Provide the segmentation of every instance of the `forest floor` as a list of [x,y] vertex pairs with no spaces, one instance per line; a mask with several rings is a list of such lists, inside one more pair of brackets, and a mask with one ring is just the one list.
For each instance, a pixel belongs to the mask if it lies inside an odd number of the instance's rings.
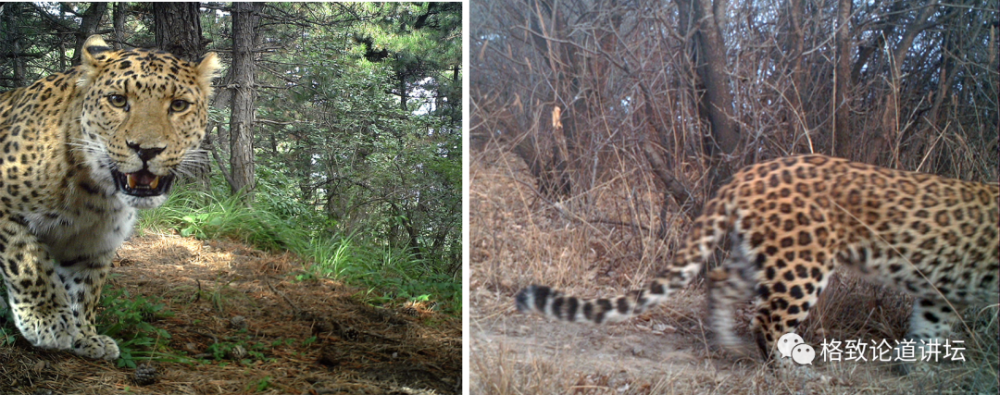
[[[978,310],[968,323],[977,329],[978,343],[966,333],[954,336],[966,339],[966,362],[938,363],[928,372],[919,371],[903,377],[895,374],[889,362],[823,362],[818,356],[811,369],[772,370],[762,360],[748,332],[750,309],[738,312],[736,330],[748,345],[742,353],[721,352],[711,347],[712,330],[703,323],[706,316],[704,285],[685,289],[668,302],[630,321],[599,326],[555,321],[535,315],[518,314],[514,304],[514,293],[531,283],[549,285],[569,295],[588,297],[619,295],[630,289],[638,289],[656,272],[680,235],[670,233],[665,241],[654,234],[660,206],[654,196],[644,196],[641,175],[614,177],[587,191],[555,204],[536,194],[529,169],[515,155],[499,153],[492,149],[473,157],[470,173],[470,364],[469,386],[473,394],[790,394],[859,394],[970,393],[995,394],[997,390],[997,307]],[[912,298],[845,276],[836,276],[802,328],[806,342],[816,347],[825,336],[834,339],[893,339],[905,334]],[[681,226],[683,219],[667,218]]]
[[63,352],[49,352],[32,347],[19,337],[13,346],[0,347],[0,394],[221,394],[449,394],[461,392],[461,320],[417,304],[394,309],[377,308],[363,302],[361,290],[327,279],[296,280],[296,274],[304,274],[302,261],[292,254],[267,253],[237,242],[218,240],[206,241],[167,235],[146,235],[130,239],[120,250],[112,273],[113,289],[125,289],[130,296],[152,298],[165,305],[164,314],[157,314],[151,325],[168,331],[170,338],[158,340],[168,353],[185,356],[176,362],[152,362],[159,376],[156,384],[140,386],[133,381],[134,368],[116,367],[114,362],[88,360]]

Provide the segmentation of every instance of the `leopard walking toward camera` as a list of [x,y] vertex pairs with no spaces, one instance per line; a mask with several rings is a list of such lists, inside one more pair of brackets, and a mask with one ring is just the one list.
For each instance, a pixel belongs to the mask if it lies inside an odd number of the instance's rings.
[[63,73],[53,74],[26,87],[0,94],[0,268],[8,295],[7,302],[20,333],[36,347],[69,351],[88,358],[116,359],[120,352],[114,340],[95,331],[94,322],[97,306],[114,254],[130,233],[136,218],[136,209],[157,207],[164,202],[176,176],[202,157],[196,150],[205,133],[211,82],[220,66],[215,54],[209,53],[198,63],[189,63],[164,52],[137,49],[114,51],[98,36],[90,36],[82,48],[81,64]]

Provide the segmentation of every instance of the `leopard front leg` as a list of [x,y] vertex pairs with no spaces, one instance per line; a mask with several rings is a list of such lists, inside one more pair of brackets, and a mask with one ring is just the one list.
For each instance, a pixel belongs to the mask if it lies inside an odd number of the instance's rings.
[[94,324],[102,290],[110,268],[112,253],[107,253],[94,256],[84,256],[61,261],[55,266],[56,272],[66,291],[69,307],[76,319],[74,323],[77,335],[74,339],[72,350],[75,354],[89,358],[115,360],[119,355],[119,349],[116,343],[112,338],[97,333]]
[[34,236],[30,234],[22,224],[5,219],[0,222],[0,263],[7,292],[7,304],[11,311],[17,328],[28,341],[35,346],[48,349],[71,350],[77,333],[76,321],[69,307],[66,292],[55,271],[46,251]]
[[116,359],[119,355],[118,347],[111,338],[97,334],[93,322],[101,288],[107,275],[111,254],[97,258],[78,259],[73,265],[54,264],[44,246],[19,221],[1,220],[0,225],[0,266],[8,293],[7,302],[19,331],[32,345],[42,348],[69,351],[81,356],[98,359]]

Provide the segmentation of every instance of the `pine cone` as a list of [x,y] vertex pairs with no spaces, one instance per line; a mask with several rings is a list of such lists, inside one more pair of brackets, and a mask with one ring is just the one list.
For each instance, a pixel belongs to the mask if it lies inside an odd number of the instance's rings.
[[411,317],[415,317],[419,315],[419,313],[417,309],[413,307],[407,307],[402,310],[403,314]]
[[248,353],[244,347],[240,345],[235,345],[226,353],[228,358],[232,360],[239,360],[247,357]]
[[230,327],[235,330],[242,330],[247,328],[247,324],[246,320],[244,316],[235,316],[230,319]]
[[150,385],[156,383],[158,374],[157,369],[152,364],[147,363],[141,365],[137,367],[134,373],[134,380],[137,385],[142,386]]
[[349,327],[342,331],[341,336],[344,340],[352,342],[356,341],[360,338],[360,333],[355,329]]

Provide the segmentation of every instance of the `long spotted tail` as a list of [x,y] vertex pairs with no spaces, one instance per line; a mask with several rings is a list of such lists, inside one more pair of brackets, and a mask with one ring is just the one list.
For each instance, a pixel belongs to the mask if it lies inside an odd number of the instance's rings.
[[[734,229],[731,218],[714,221],[697,220],[692,227],[688,244],[682,244],[668,269],[660,273],[647,284],[643,289],[611,298],[584,299],[565,295],[547,286],[532,285],[519,291],[516,296],[516,306],[520,312],[535,312],[562,320],[578,322],[589,322],[597,324],[622,321],[640,314],[670,297],[673,292],[686,286],[697,277],[712,254],[721,235],[725,235],[729,229]],[[716,212],[716,205],[721,203],[710,202],[706,207],[706,212]],[[725,191],[720,189],[719,196],[726,196]],[[739,216],[726,213],[726,218]]]
[[584,299],[565,295],[546,286],[532,285],[519,291],[515,297],[517,309],[522,313],[535,312],[562,320],[574,322],[588,322],[597,324],[622,321],[638,315],[666,299],[668,295],[666,279],[656,278],[643,290],[630,292],[628,294],[609,298]]

